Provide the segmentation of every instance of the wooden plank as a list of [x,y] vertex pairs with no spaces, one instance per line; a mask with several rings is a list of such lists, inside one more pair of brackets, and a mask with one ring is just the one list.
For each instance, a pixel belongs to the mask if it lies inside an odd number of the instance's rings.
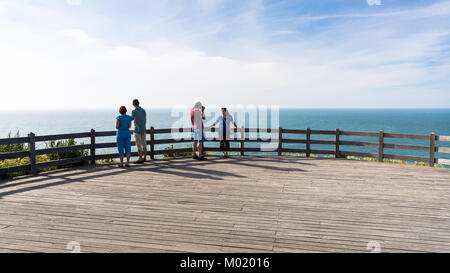
[[155,150],[155,129],[152,125],[150,129],[150,130],[149,134],[150,132],[150,159],[154,160]]
[[[160,134],[177,133],[189,133],[193,130],[190,128],[165,128],[163,129],[154,129],[154,133],[156,134]],[[147,134],[150,134],[151,129],[149,130],[147,130]]]
[[36,136],[35,138],[37,142],[45,141],[60,140],[66,139],[85,138],[90,138],[90,133],[74,133],[70,134],[66,134],[52,135]]
[[429,146],[411,145],[395,144],[391,144],[385,143],[383,148],[396,149],[410,150],[425,151],[429,151]]
[[156,155],[164,154],[168,154],[181,153],[192,152],[192,148],[181,148],[177,149],[163,150],[155,150],[154,153]]
[[193,138],[190,138],[186,139],[155,139],[153,143],[154,143],[154,145],[162,144],[166,144],[181,143],[193,142]]
[[283,129],[283,133],[288,134],[306,134],[307,130],[290,129]]
[[95,134],[96,137],[103,137],[116,136],[117,132],[115,131],[96,131]]
[[450,165],[450,159],[437,159],[437,163],[439,164],[446,165]]
[[379,137],[379,133],[371,132],[366,132],[348,131],[341,131],[341,135],[356,136],[373,137]]
[[310,157],[311,152],[310,151],[311,135],[311,129],[308,127],[306,131],[306,157]]
[[350,156],[363,157],[367,157],[378,158],[378,154],[372,153],[357,152],[345,151],[341,151],[341,155]]
[[30,171],[30,164],[25,165],[17,166],[5,168],[0,168],[0,175],[12,173],[26,171]]
[[429,165],[430,167],[434,167],[435,157],[435,145],[436,137],[434,132],[431,132],[429,138],[430,143],[429,152]]
[[248,133],[278,133],[279,131],[279,129],[277,128],[267,128],[263,129],[259,128],[245,128],[245,132]]
[[29,141],[29,137],[14,137],[10,138],[0,139],[0,145],[17,144],[28,143]]
[[113,148],[116,148],[117,147],[117,143],[115,142],[111,142],[109,143],[96,143],[95,146],[96,149]]
[[339,158],[340,154],[340,129],[336,128],[335,131],[335,158]]
[[[448,147],[436,147],[436,152],[443,153],[450,153],[450,148]],[[0,157],[1,159],[1,154]]]
[[82,162],[83,161],[87,161],[91,158],[89,157],[78,157],[76,158],[72,158],[54,161],[45,162],[36,164],[36,169],[40,169],[45,168],[59,166],[68,165]]
[[378,147],[379,144],[377,143],[368,142],[354,141],[340,141],[340,145],[345,146],[356,146],[373,147]]
[[95,165],[96,164],[95,160],[96,152],[96,141],[95,130],[93,129],[91,129],[90,136],[90,163],[91,165]]
[[331,130],[311,130],[310,132],[311,134],[322,135],[335,135],[335,131]]
[[[114,153],[112,154],[99,154],[101,155],[97,154],[95,157],[95,160],[97,160],[112,159],[119,158],[119,154],[118,153]],[[131,157],[134,157],[139,156],[137,152],[132,152],[131,155]]]
[[407,134],[389,133],[385,133],[384,136],[386,138],[393,138],[406,139],[423,140],[429,140],[429,136],[427,135],[408,134]]
[[36,164],[36,141],[35,134],[31,132],[29,135],[29,156],[30,168],[30,172],[33,176],[34,175],[37,173]]
[[244,156],[245,150],[244,152],[245,148],[245,127],[242,125],[240,129],[240,155],[243,156]]
[[384,140],[385,134],[383,130],[380,130],[379,133],[378,150],[378,156],[377,158],[378,162],[383,162],[384,154]]
[[90,144],[84,144],[82,145],[78,145],[63,147],[49,148],[36,150],[36,155],[42,155],[51,154],[68,152],[73,151],[87,150],[90,149]]
[[289,139],[285,138],[281,141],[284,143],[295,143],[302,144],[300,143],[306,144],[307,142],[307,140],[305,139]]
[[289,153],[306,153],[306,149],[301,149],[287,148],[283,148],[282,152]]
[[335,145],[336,143],[335,141],[321,140],[312,140],[311,139],[310,144],[321,145]]
[[282,131],[283,131],[281,126],[279,127],[278,138],[278,147],[277,151],[279,157],[280,156],[282,155]]
[[11,159],[13,159],[27,157],[29,156],[29,151],[21,151],[19,152],[1,153],[0,154],[0,160]]
[[439,141],[446,142],[450,142],[450,136],[438,136],[437,139]]
[[335,151],[327,150],[319,150],[315,149],[317,150],[310,150],[310,153],[315,154],[335,154]]
[[403,160],[417,162],[429,162],[429,159],[424,157],[408,156],[404,155],[400,155],[384,154],[384,158],[390,159]]

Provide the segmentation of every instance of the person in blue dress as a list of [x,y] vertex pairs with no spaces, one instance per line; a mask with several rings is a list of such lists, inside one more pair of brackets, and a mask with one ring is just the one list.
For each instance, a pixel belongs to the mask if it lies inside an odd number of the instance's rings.
[[116,125],[117,133],[116,137],[118,150],[120,161],[119,167],[123,167],[124,155],[126,156],[127,161],[124,167],[130,167],[129,162],[130,164],[131,148],[131,135],[130,131],[132,120],[132,116],[126,115],[127,111],[126,106],[122,106],[118,109],[120,114],[116,119]]

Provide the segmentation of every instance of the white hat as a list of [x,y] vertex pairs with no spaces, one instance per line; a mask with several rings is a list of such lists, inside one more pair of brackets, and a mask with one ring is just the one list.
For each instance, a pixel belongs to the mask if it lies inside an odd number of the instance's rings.
[[196,102],[194,106],[194,109],[201,109],[202,107],[202,103],[200,102]]

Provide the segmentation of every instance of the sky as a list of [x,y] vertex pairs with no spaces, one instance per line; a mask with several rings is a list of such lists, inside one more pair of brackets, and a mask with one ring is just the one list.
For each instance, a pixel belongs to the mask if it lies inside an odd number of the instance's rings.
[[136,97],[147,107],[162,108],[192,104],[197,100],[216,105],[274,105],[295,108],[450,108],[450,1],[416,0],[280,0],[229,0],[0,0],[0,109],[110,109],[129,104]]

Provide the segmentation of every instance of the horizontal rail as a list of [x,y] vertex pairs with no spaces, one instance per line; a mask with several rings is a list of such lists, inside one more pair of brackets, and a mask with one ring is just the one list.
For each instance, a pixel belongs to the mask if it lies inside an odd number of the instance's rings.
[[326,145],[335,145],[336,142],[335,141],[321,140],[312,140],[311,139],[310,144]]
[[307,132],[307,130],[291,129],[282,129],[282,133],[291,134],[306,134]]
[[450,165],[450,159],[437,159],[437,162],[436,163],[443,165]]
[[[117,153],[112,153],[114,154],[107,154],[95,155],[95,160],[100,160],[111,159],[118,158],[121,156]],[[132,152],[131,155],[133,157],[138,156],[138,153],[136,152]]]
[[437,136],[437,140],[440,141],[446,142],[450,142],[450,136]]
[[282,152],[285,153],[306,153],[307,150],[306,149],[302,149],[286,148],[282,148]]
[[66,139],[85,138],[86,138],[90,137],[90,133],[75,133],[71,134],[66,134],[52,135],[36,136],[35,139],[36,142],[49,141]]
[[41,155],[52,154],[68,152],[75,151],[85,150],[90,149],[91,145],[89,144],[85,144],[83,145],[77,145],[64,147],[60,147],[43,149],[36,150],[36,155]]
[[394,144],[390,144],[386,143],[384,144],[384,148],[393,149],[411,150],[424,151],[429,151],[430,147],[426,146],[412,145]]
[[17,137],[12,138],[0,139],[0,145],[20,144],[28,143],[29,141],[29,137]]
[[89,157],[77,157],[75,158],[71,158],[53,161],[50,161],[36,164],[36,169],[40,169],[52,167],[67,165],[75,164],[80,162],[89,160]]
[[98,137],[116,136],[117,135],[117,131],[104,131],[102,132],[95,132],[95,136]]
[[378,137],[379,135],[379,133],[369,132],[365,132],[347,131],[340,131],[340,135],[355,136],[373,137]]
[[341,141],[340,140],[339,145],[348,146],[356,146],[373,147],[378,147],[378,143],[365,142],[351,141]]
[[30,154],[29,151],[22,151],[18,152],[2,153],[0,155],[0,160],[10,159],[14,159],[26,157],[29,157]]
[[311,130],[310,132],[311,134],[322,135],[335,135],[336,133],[336,132],[334,129],[333,131],[329,130]]
[[290,143],[303,144],[307,143],[307,140],[305,139],[289,139],[283,138],[282,141],[282,143]]
[[397,160],[401,160],[421,162],[428,162],[429,160],[429,159],[424,157],[408,156],[404,155],[400,155],[384,154],[384,158]]
[[386,138],[390,138],[405,139],[422,140],[429,140],[430,136],[428,135],[423,135],[407,134],[389,133],[385,133],[384,136]]
[[450,153],[450,148],[448,147],[437,147],[436,150],[436,152],[443,153]]
[[154,151],[154,153],[155,155],[166,154],[185,153],[192,152],[192,148],[180,148],[178,149],[158,150]]
[[335,154],[335,151],[325,150],[316,150],[312,149],[311,148],[310,153],[315,154]]
[[340,151],[340,154],[345,156],[349,156],[364,157],[377,158],[378,156],[378,154],[372,153],[355,152],[348,151]]
[[30,169],[31,165],[29,164],[25,165],[23,165],[11,167],[5,168],[0,168],[0,175],[8,174],[9,173],[24,172],[28,172]]

